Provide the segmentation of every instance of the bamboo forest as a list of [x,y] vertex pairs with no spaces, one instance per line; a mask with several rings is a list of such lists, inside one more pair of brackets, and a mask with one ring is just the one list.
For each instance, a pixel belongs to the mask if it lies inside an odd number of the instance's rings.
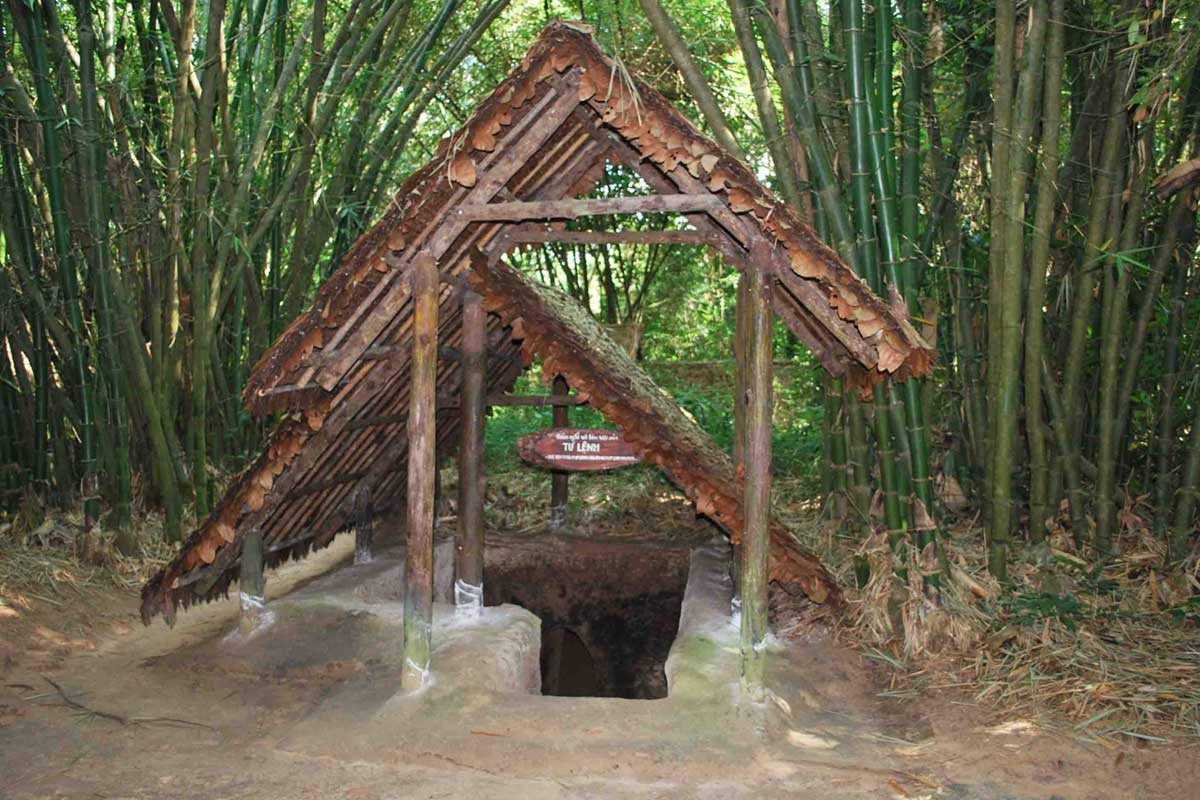
[[1179,0],[1,0],[0,5],[0,797],[628,797],[1063,798],[1196,797],[1200,714],[1200,2]]

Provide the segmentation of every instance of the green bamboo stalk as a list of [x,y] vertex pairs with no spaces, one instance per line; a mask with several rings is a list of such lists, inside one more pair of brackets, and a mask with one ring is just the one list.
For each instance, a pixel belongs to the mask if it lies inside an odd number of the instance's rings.
[[715,138],[737,158],[744,160],[745,156],[729,126],[728,121],[707,80],[689,50],[677,25],[663,6],[660,0],[638,0],[647,19],[678,70]]
[[954,365],[962,402],[962,412],[968,454],[967,462],[972,468],[972,473],[977,473],[985,461],[986,423],[985,399],[981,390],[978,348],[976,342],[973,320],[977,315],[972,313],[967,295],[968,287],[967,280],[970,248],[963,249],[961,226],[948,217],[943,219],[943,225],[951,229],[946,235],[946,259],[949,264],[962,266],[950,269],[947,282],[951,305],[951,327],[954,337]]
[[830,457],[828,468],[832,476],[830,491],[825,504],[831,519],[841,522],[847,518],[847,512],[849,483],[846,441],[846,416],[843,381],[828,375],[824,380],[826,399],[825,406],[829,439]]
[[828,227],[832,245],[846,263],[861,274],[854,231],[826,143],[819,133],[807,42],[804,36],[793,38],[796,49],[796,70],[789,60],[786,46],[767,7],[760,0],[756,0],[752,10],[757,29],[763,39],[782,96],[799,128],[798,132],[805,148],[816,187],[816,195]]
[[801,205],[799,182],[781,125],[771,92],[761,52],[754,34],[754,25],[751,18],[752,10],[751,0],[728,0],[736,38],[740,47],[758,114],[779,185],[780,192],[788,204],[798,209]]
[[99,516],[99,498],[96,483],[96,450],[87,348],[84,333],[82,306],[79,294],[77,257],[70,237],[68,203],[63,177],[64,161],[60,148],[58,129],[63,120],[51,80],[46,57],[46,39],[41,13],[36,9],[16,4],[12,6],[28,23],[30,38],[26,50],[34,78],[38,109],[41,116],[45,162],[45,180],[51,211],[52,239],[58,267],[59,282],[73,351],[70,355],[79,413],[80,461],[82,472],[84,527],[89,532]]
[[[191,389],[190,449],[195,510],[198,517],[207,515],[212,499],[208,466],[209,388],[211,373],[211,353],[215,336],[216,315],[211,307],[211,296],[219,291],[214,285],[219,281],[222,253],[218,244],[214,270],[210,271],[210,255],[214,241],[227,242],[231,237],[218,235],[210,194],[217,143],[214,118],[219,96],[226,88],[225,64],[219,59],[204,68],[200,101],[193,128],[194,150],[191,216],[195,231],[191,248],[190,279],[192,308]],[[225,0],[211,0],[208,11],[205,53],[223,53],[225,48],[223,40],[226,5]],[[236,204],[227,219],[237,219]],[[278,28],[284,27],[284,20],[276,20]]]
[[99,128],[100,109],[96,84],[95,55],[95,38],[89,0],[79,0],[77,21],[80,44],[80,83],[82,96],[84,160],[86,173],[84,190],[92,244],[97,309],[100,326],[100,360],[106,367],[108,427],[112,434],[114,495],[111,522],[117,533],[115,543],[120,553],[131,554],[137,544],[128,526],[131,520],[132,476],[128,422],[123,389],[124,380],[116,350],[114,318],[109,286],[111,271],[108,208],[104,195],[107,159]]
[[1181,334],[1187,310],[1186,293],[1188,270],[1185,264],[1176,264],[1167,306],[1168,321],[1164,344],[1164,351],[1157,433],[1154,449],[1154,459],[1156,463],[1154,490],[1155,503],[1154,530],[1164,535],[1168,527],[1172,482],[1172,458],[1176,439],[1175,408],[1178,393],[1179,377],[1178,366]]
[[870,514],[872,501],[871,478],[871,458],[868,445],[865,413],[861,401],[855,389],[845,388],[844,407],[846,411],[848,456],[847,460],[849,515],[853,528],[858,529],[860,541],[865,541],[872,533]]
[[[193,104],[190,93],[190,79],[192,71],[192,44],[195,36],[196,0],[183,0],[179,4],[178,18],[179,28],[175,43],[176,61],[173,71],[173,95],[172,114],[167,136],[166,159],[167,167],[165,199],[167,224],[164,238],[167,252],[160,283],[164,291],[163,304],[166,310],[162,317],[164,329],[160,336],[163,352],[156,354],[154,384],[158,408],[174,409],[182,371],[181,363],[183,347],[181,308],[181,288],[185,275],[184,263],[187,251],[184,230],[187,145]],[[182,474],[182,458],[172,458],[173,469]],[[176,482],[181,488],[191,484],[186,479]],[[193,315],[202,310],[193,303]],[[164,58],[166,70],[170,71],[170,64]]]
[[1024,364],[1026,428],[1030,459],[1030,538],[1036,542],[1045,538],[1047,522],[1053,514],[1049,492],[1049,456],[1045,433],[1041,379],[1044,341],[1043,329],[1046,275],[1049,268],[1052,231],[1055,216],[1056,190],[1055,181],[1058,173],[1062,108],[1061,96],[1064,65],[1064,28],[1065,0],[1052,0],[1049,15],[1043,91],[1043,127],[1027,289]]
[[989,295],[1000,304],[988,306],[992,333],[998,337],[989,366],[989,374],[994,372],[992,405],[990,410],[992,455],[990,472],[989,571],[1001,582],[1007,581],[1007,559],[1012,526],[1015,518],[1012,488],[1019,407],[1022,299],[1022,276],[1025,269],[1024,255],[1025,197],[1032,157],[1030,144],[1034,123],[1034,104],[1040,93],[1044,74],[1042,60],[1046,34],[1047,0],[1032,0],[1029,29],[1026,33],[1017,91],[1009,125],[1012,142],[994,142],[994,149],[1012,148],[1002,167],[993,172],[993,201],[1002,203],[1001,228],[993,231],[993,266],[999,269],[991,276],[1001,280],[1001,292]]
[[[0,157],[3,161],[4,181],[7,197],[11,198],[6,204],[13,215],[12,226],[7,231],[9,249],[15,247],[14,256],[24,261],[24,268],[34,281],[42,272],[41,260],[35,244],[32,209],[22,175],[21,160],[16,147],[16,123],[7,102],[8,94],[0,94]],[[49,362],[45,315],[40,308],[29,314],[30,330],[34,344],[32,359],[36,397],[31,446],[32,478],[41,488],[48,479],[49,385]],[[4,21],[4,6],[0,4],[0,75],[8,70],[8,46]]]
[[842,0],[842,23],[845,41],[847,101],[851,158],[851,191],[856,231],[858,257],[858,271],[878,295],[884,286],[878,270],[878,251],[872,207],[872,180],[875,174],[872,169],[867,112],[867,92],[864,71],[862,7],[861,0]]
[[[1093,543],[1096,550],[1103,558],[1112,553],[1116,509],[1114,503],[1119,440],[1122,433],[1116,417],[1118,412],[1119,376],[1121,361],[1128,357],[1122,346],[1125,341],[1125,322],[1130,280],[1130,268],[1125,256],[1136,249],[1141,237],[1143,222],[1142,216],[1152,165],[1143,161],[1139,174],[1130,181],[1130,195],[1117,253],[1109,255],[1108,261],[1117,274],[1114,281],[1106,280],[1106,291],[1111,288],[1112,294],[1106,301],[1107,311],[1102,316],[1100,382],[1098,413],[1099,435],[1095,505],[1096,528]],[[1153,153],[1153,126],[1146,126],[1137,149],[1144,153]]]
[[[878,254],[875,234],[876,220],[872,210],[871,186],[873,176],[877,191],[883,181],[882,160],[871,150],[868,117],[868,92],[866,82],[866,67],[863,48],[862,0],[843,0],[843,28],[846,39],[851,155],[852,190],[858,235],[860,267],[870,286],[879,294],[883,288],[883,281],[878,268]],[[884,504],[885,521],[893,548],[900,547],[908,527],[900,506],[899,489],[899,471],[893,447],[886,390],[881,384],[873,388],[875,407],[874,422]],[[885,228],[893,237],[884,244],[885,254],[895,255],[894,233]],[[885,192],[880,192],[876,198],[881,200]],[[897,267],[893,261],[889,266],[893,270]]]
[[[1114,177],[1118,170],[1125,130],[1124,88],[1128,83],[1129,65],[1123,60],[1117,68],[1114,89],[1110,94],[1100,155],[1096,163],[1082,264],[1077,269],[1075,300],[1069,322],[1067,348],[1063,366],[1062,401],[1072,421],[1070,442],[1074,443],[1079,426],[1082,398],[1080,394],[1092,320],[1092,306],[1097,277],[1106,255],[1106,244],[1110,239],[1107,222],[1115,193],[1119,195],[1121,190],[1114,185]],[[1064,458],[1078,458],[1078,446],[1069,454],[1062,454]]]
[[[23,451],[19,429],[22,421],[18,389],[7,348],[0,347],[0,410],[4,418],[0,420],[0,507],[4,506],[9,491],[25,485],[26,464],[22,458]],[[15,305],[15,299],[6,291],[0,289],[0,301],[7,307]],[[0,324],[0,335],[9,341],[10,335],[4,320]],[[0,193],[0,199],[6,199],[6,193]]]
[[[922,259],[916,249],[919,216],[918,203],[920,176],[920,133],[919,116],[921,88],[919,63],[923,45],[922,12],[919,1],[906,0],[904,22],[906,31],[902,94],[903,150],[900,179],[899,244],[890,236],[888,245],[892,250],[889,260],[896,264],[892,282],[910,310],[916,308]],[[923,551],[937,538],[935,516],[935,494],[930,472],[928,433],[922,396],[923,382],[910,379],[900,385],[904,410],[903,430],[907,444],[911,491],[914,497],[912,514],[917,546]],[[892,204],[879,205],[879,216],[887,217],[895,213]],[[940,578],[928,575],[927,586],[936,590]]]
[[1192,519],[1200,493],[1200,398],[1193,405],[1195,405],[1191,426],[1191,434],[1188,451],[1180,484],[1176,492],[1176,502],[1171,530],[1168,540],[1168,558],[1171,563],[1180,564],[1188,553],[1189,538],[1193,530]]
[[[920,118],[922,69],[920,64],[924,39],[922,3],[918,0],[903,0],[905,44],[902,68],[901,127],[900,218],[899,222],[900,254],[904,264],[903,274],[905,278],[900,289],[912,309],[920,287],[917,279],[921,271],[918,247],[919,225],[920,163]],[[930,220],[931,228],[936,230],[936,220]]]
[[136,318],[119,273],[114,273],[110,286],[116,315],[120,350],[124,366],[124,374],[129,383],[131,397],[146,422],[146,435],[150,448],[150,467],[152,480],[161,497],[164,510],[163,538],[173,543],[182,539],[181,523],[183,502],[180,486],[182,482],[175,468],[179,460],[177,443],[172,445],[175,430],[170,418],[171,410],[160,405],[162,395],[154,390],[150,369],[151,365],[146,356],[144,345],[137,334]]
[[[1070,454],[1074,449],[1070,441],[1070,415],[1065,411],[1057,384],[1047,361],[1044,357],[1041,363],[1042,379],[1042,386],[1050,413],[1051,426],[1059,453]],[[1077,546],[1081,546],[1086,541],[1088,527],[1081,482],[1076,459],[1064,457],[1061,462],[1066,484],[1070,515],[1072,522],[1072,536]]]
[[1150,264],[1149,276],[1141,289],[1142,299],[1132,333],[1123,352],[1121,385],[1116,417],[1118,427],[1115,437],[1119,449],[1123,442],[1130,417],[1132,399],[1145,349],[1145,345],[1151,323],[1155,317],[1160,298],[1160,292],[1169,265],[1174,261],[1176,249],[1182,239],[1187,238],[1195,228],[1196,216],[1190,206],[1186,194],[1177,195],[1166,215],[1160,238]]
[[913,488],[913,466],[911,445],[901,385],[895,382],[890,382],[886,391],[888,401],[887,412],[889,417],[898,472],[897,492],[902,506],[902,513],[907,519],[912,520],[911,511]]
[[891,0],[874,3],[873,11],[875,36],[876,75],[875,79],[877,116],[878,128],[875,133],[879,141],[878,147],[882,152],[887,186],[895,187],[896,166],[895,162],[894,95],[893,79],[894,63],[893,13]]
[[[1013,89],[1016,1],[1012,0],[999,0],[995,6],[993,71],[992,80],[993,117],[991,135],[989,218],[990,243],[987,279],[986,396],[989,400],[986,453],[994,454],[995,404],[1000,395],[1000,352],[1005,258],[1004,247],[1007,243],[1005,219],[1009,172],[1008,165],[1012,144]],[[994,459],[986,459],[985,486],[989,488],[988,502],[984,504],[986,521],[990,524],[995,511],[992,493]]]

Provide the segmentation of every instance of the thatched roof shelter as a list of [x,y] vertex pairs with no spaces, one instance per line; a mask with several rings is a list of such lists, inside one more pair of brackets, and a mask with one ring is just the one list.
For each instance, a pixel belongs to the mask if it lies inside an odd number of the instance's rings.
[[[143,587],[143,619],[219,595],[236,579],[241,537],[251,530],[261,533],[268,565],[326,546],[363,507],[387,514],[404,502],[412,325],[411,278],[415,263],[432,260],[440,276],[437,440],[439,459],[457,449],[462,293],[477,290],[488,310],[486,393],[505,393],[537,355],[588,398],[649,461],[663,468],[704,513],[736,538],[740,535],[738,477],[731,461],[570,298],[529,281],[500,261],[514,247],[567,235],[545,223],[594,213],[673,212],[688,218],[694,231],[662,232],[661,239],[714,246],[732,266],[744,270],[753,259],[772,275],[772,306],[794,334],[809,346],[827,370],[862,388],[884,378],[927,374],[933,355],[904,315],[877,296],[788,207],[774,198],[748,168],[699,131],[660,94],[607,57],[586,32],[559,23],[545,30],[516,70],[481,103],[468,123],[443,141],[435,158],[408,178],[381,220],[357,242],[307,312],[296,318],[256,365],[245,388],[244,402],[257,415],[282,414],[266,448],[232,485],[175,558]],[[771,578],[820,602],[836,594],[836,586],[824,568],[777,525],[772,536]],[[621,163],[636,171],[657,195],[582,201],[608,162]]]

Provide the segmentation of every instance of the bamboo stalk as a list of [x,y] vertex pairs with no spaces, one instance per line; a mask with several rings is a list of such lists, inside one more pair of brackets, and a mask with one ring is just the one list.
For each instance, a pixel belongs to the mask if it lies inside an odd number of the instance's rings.
[[82,94],[84,158],[86,171],[85,196],[91,236],[96,286],[96,304],[99,318],[101,343],[100,360],[106,365],[105,376],[107,385],[108,429],[112,432],[114,456],[113,475],[116,485],[113,501],[112,522],[117,531],[116,546],[121,553],[131,554],[137,545],[128,527],[131,520],[132,474],[127,410],[124,399],[124,382],[117,350],[110,283],[112,269],[108,236],[108,205],[104,198],[106,156],[99,129],[100,110],[96,86],[95,63],[95,42],[89,0],[80,0],[78,14],[81,65],[80,80]]
[[1154,487],[1155,508],[1154,527],[1157,532],[1166,533],[1171,510],[1172,484],[1172,459],[1176,438],[1175,405],[1178,399],[1179,374],[1178,367],[1181,334],[1187,310],[1186,293],[1188,270],[1184,264],[1177,264],[1167,304],[1168,323],[1165,337],[1163,374],[1161,379],[1160,402],[1157,434],[1154,445],[1154,458],[1156,463]]
[[[7,200],[4,205],[12,215],[4,214],[10,257],[21,259],[32,284],[42,272],[41,260],[35,245],[32,209],[22,175],[20,157],[17,151],[15,117],[10,114],[8,93],[0,94],[0,157],[3,161],[3,183]],[[34,481],[43,486],[49,478],[47,452],[49,421],[49,360],[44,305],[27,315],[34,344],[32,359],[35,393],[35,408],[30,445],[31,473]],[[8,72],[8,46],[4,21],[4,7],[0,4],[0,73]]]
[[1125,129],[1124,88],[1128,77],[1128,64],[1122,60],[1117,69],[1114,90],[1110,94],[1102,145],[1096,166],[1082,263],[1078,266],[1074,303],[1067,333],[1067,347],[1063,365],[1062,402],[1071,420],[1071,452],[1061,453],[1062,458],[1079,458],[1079,449],[1075,442],[1081,419],[1081,390],[1086,352],[1089,346],[1093,299],[1098,272],[1103,264],[1106,252],[1105,244],[1111,240],[1107,223],[1114,193],[1119,196],[1120,189],[1114,187],[1114,178],[1119,164]]
[[[1095,506],[1096,527],[1093,544],[1098,553],[1104,558],[1111,554],[1116,520],[1115,495],[1119,439],[1123,432],[1116,418],[1118,413],[1119,371],[1122,359],[1128,358],[1121,345],[1125,342],[1125,322],[1130,280],[1130,268],[1124,255],[1136,249],[1142,233],[1142,214],[1149,182],[1151,163],[1143,161],[1139,172],[1130,182],[1130,197],[1121,231],[1119,251],[1108,258],[1117,274],[1114,281],[1106,280],[1106,291],[1111,289],[1111,297],[1106,298],[1107,312],[1102,315],[1101,342],[1100,386],[1098,407],[1099,419],[1099,436]],[[1145,153],[1153,152],[1153,126],[1147,126],[1136,150]]]
[[51,84],[46,56],[46,40],[41,14],[35,9],[31,12],[23,6],[17,5],[31,33],[26,50],[34,76],[39,113],[42,117],[43,144],[45,149],[45,180],[51,211],[52,240],[58,268],[59,288],[62,293],[72,351],[70,355],[79,415],[80,457],[85,531],[90,531],[99,517],[99,498],[97,482],[95,437],[89,363],[78,282],[78,268],[75,250],[70,238],[68,202],[63,176],[64,160],[60,148],[58,130],[62,119],[57,97]]
[[1036,542],[1045,538],[1047,522],[1053,512],[1049,495],[1049,458],[1045,432],[1041,381],[1044,339],[1043,329],[1046,275],[1049,268],[1052,231],[1055,216],[1056,190],[1055,182],[1058,171],[1062,108],[1061,97],[1064,62],[1064,28],[1065,0],[1052,0],[1049,12],[1043,93],[1043,127],[1027,289],[1024,364],[1026,427],[1030,460],[1030,538]]
[[[1051,426],[1059,452],[1065,454],[1071,453],[1073,448],[1070,442],[1070,415],[1066,412],[1053,373],[1044,357],[1041,363],[1043,389],[1049,409]],[[1072,535],[1077,546],[1081,546],[1087,538],[1088,527],[1083,492],[1076,460],[1063,457],[1062,467],[1066,482],[1070,516],[1072,521]]]
[[737,158],[745,160],[745,155],[729,127],[727,119],[709,84],[690,52],[677,25],[659,0],[638,0],[648,21],[679,71],[689,91],[694,98],[716,140]]
[[[759,117],[771,156],[780,191],[787,203],[798,209],[802,206],[798,180],[791,156],[787,149],[787,140],[783,133],[769,85],[760,49],[754,35],[754,27],[751,17],[752,3],[758,0],[728,0],[736,38],[742,53]],[[773,19],[769,24],[774,31]]]
[[[1010,174],[1008,167],[1012,141],[1013,89],[1016,0],[999,0],[995,5],[993,74],[992,79],[993,119],[991,133],[991,179],[988,211],[991,235],[987,279],[987,301],[986,370],[988,409],[986,453],[994,453],[996,424],[993,418],[996,400],[1001,396],[999,371],[1003,297],[1006,236],[1005,215],[1007,208],[1006,198],[1009,187],[1006,179]],[[991,521],[995,511],[992,486],[995,479],[993,472],[994,458],[986,459],[985,485],[988,489],[988,500],[985,504],[985,516],[991,530]],[[1001,535],[1007,538],[1007,529]]]
[[989,291],[989,316],[991,332],[997,338],[988,367],[994,393],[990,411],[991,469],[988,570],[1001,582],[1006,582],[1009,543],[1015,518],[1012,486],[1018,428],[1017,424],[1020,370],[1022,303],[1021,297],[1024,257],[1025,194],[1032,157],[1030,144],[1034,123],[1034,103],[1040,94],[1044,73],[1042,59],[1046,37],[1047,0],[1032,0],[1030,22],[1025,38],[1017,92],[1009,123],[1010,142],[994,141],[994,150],[1010,147],[1009,155],[993,173],[993,201],[1002,204],[1001,229],[992,233],[992,278],[1001,280],[1000,292]]
[[[872,210],[872,181],[879,199],[886,195],[886,181],[879,153],[871,149],[868,94],[863,46],[862,0],[844,0],[843,5],[843,26],[846,42],[851,152],[851,183],[858,238],[859,266],[869,285],[879,294],[883,289],[883,276],[879,273],[875,215]],[[894,549],[900,547],[909,527],[900,506],[899,470],[894,451],[886,390],[881,384],[872,388],[875,407],[874,421],[885,517],[889,539]],[[893,273],[897,266],[894,232],[888,223],[879,228],[887,238],[883,245],[884,257]],[[889,205],[881,203],[880,219],[885,219]]]
[[1191,426],[1191,434],[1182,476],[1176,494],[1176,501],[1171,530],[1168,539],[1168,557],[1170,562],[1177,564],[1181,563],[1188,553],[1189,539],[1193,531],[1192,519],[1200,494],[1200,401],[1196,401]]

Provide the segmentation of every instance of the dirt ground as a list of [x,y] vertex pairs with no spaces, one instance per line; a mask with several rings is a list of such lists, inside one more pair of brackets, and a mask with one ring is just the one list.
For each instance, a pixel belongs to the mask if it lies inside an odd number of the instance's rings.
[[[695,714],[663,701],[497,695],[449,716],[413,707],[400,725],[356,724],[354,716],[318,712],[357,672],[351,664],[299,675],[239,676],[181,665],[177,653],[202,646],[227,632],[237,612],[232,600],[182,613],[176,628],[140,626],[133,594],[89,589],[53,604],[35,601],[30,609],[0,609],[0,798],[473,798],[532,800],[543,798],[734,798],[747,797],[1024,799],[1029,798],[1200,798],[1200,762],[1194,749],[1133,746],[1118,751],[1077,743],[1070,735],[1019,722],[997,725],[989,711],[952,695],[905,701],[880,697],[880,679],[864,659],[826,640],[795,643],[772,657],[768,682],[781,689],[766,708],[729,705],[727,715]],[[269,596],[277,596],[345,562],[353,545],[348,538],[305,561],[270,574]]]

